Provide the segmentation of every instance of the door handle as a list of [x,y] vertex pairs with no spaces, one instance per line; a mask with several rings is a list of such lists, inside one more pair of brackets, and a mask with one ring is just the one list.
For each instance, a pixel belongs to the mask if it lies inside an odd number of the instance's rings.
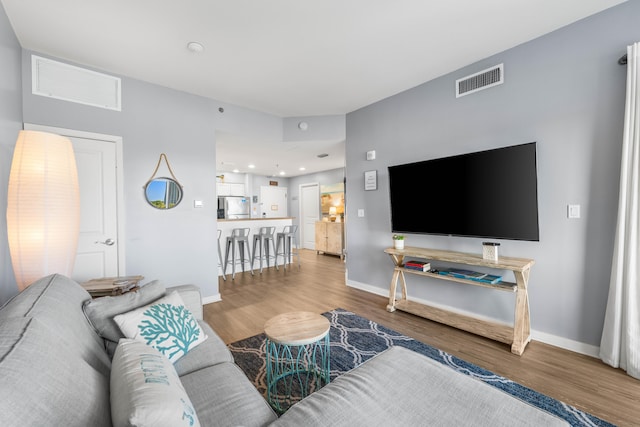
[[111,246],[115,244],[115,240],[110,238],[109,238],[104,241],[97,241],[94,243],[99,244],[103,244],[109,246]]

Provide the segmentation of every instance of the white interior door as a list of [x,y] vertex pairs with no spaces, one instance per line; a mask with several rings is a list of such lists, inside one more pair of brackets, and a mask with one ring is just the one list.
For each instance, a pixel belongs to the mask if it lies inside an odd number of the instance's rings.
[[122,207],[121,198],[123,193],[121,171],[116,167],[121,161],[121,138],[64,129],[25,124],[25,129],[39,130],[54,133],[68,137],[71,141],[74,148],[78,173],[80,196],[80,232],[74,269],[71,277],[80,283],[95,278],[124,275],[124,258],[123,247],[119,243],[123,238],[123,231],[119,224]]
[[315,250],[315,224],[320,218],[320,193],[318,183],[312,184],[304,184],[300,186],[300,202],[301,234],[302,248]]
[[100,141],[71,137],[74,149],[78,171],[81,206],[81,220],[78,247],[72,279],[81,282],[94,278],[118,276],[118,246],[117,225],[116,176],[115,171],[116,161],[115,144],[111,144]]
[[262,215],[268,218],[281,217],[288,217],[287,198],[287,187],[267,186],[261,186],[260,197]]

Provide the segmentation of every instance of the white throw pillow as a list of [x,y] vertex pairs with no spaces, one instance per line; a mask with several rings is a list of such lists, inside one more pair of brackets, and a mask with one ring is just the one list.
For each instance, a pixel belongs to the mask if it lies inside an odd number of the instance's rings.
[[200,426],[195,410],[171,362],[156,350],[139,341],[123,338],[119,342],[114,355],[110,379],[110,393],[112,422],[115,427],[125,426],[182,427],[196,427]]
[[191,349],[203,342],[207,337],[185,305],[178,292],[174,291],[148,305],[114,317],[114,321],[117,323],[125,337],[135,339],[155,348],[174,363]]

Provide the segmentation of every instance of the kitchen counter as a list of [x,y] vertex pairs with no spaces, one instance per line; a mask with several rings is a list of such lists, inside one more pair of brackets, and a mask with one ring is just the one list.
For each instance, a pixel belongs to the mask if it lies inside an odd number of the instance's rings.
[[[283,231],[284,226],[293,224],[294,217],[276,217],[272,218],[259,218],[237,219],[218,219],[217,228],[221,230],[220,244],[222,251],[222,258],[224,263],[225,256],[226,238],[231,235],[232,229],[237,228],[250,228],[250,234],[249,239],[251,252],[253,249],[253,235],[258,234],[261,227],[274,226],[276,227],[275,233]],[[257,259],[254,264],[254,269],[259,266],[259,262]],[[281,256],[277,264],[282,265],[283,261]],[[229,274],[231,271],[231,266],[230,265],[227,270]],[[222,275],[222,268],[219,268],[219,275]]]

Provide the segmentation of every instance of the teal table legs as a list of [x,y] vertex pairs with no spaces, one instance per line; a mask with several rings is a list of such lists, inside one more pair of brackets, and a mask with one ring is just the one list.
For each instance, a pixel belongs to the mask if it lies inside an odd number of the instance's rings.
[[313,343],[302,345],[290,345],[278,343],[266,338],[267,400],[278,413],[283,413],[296,402],[322,387],[330,382],[330,355],[329,332],[324,337]]

